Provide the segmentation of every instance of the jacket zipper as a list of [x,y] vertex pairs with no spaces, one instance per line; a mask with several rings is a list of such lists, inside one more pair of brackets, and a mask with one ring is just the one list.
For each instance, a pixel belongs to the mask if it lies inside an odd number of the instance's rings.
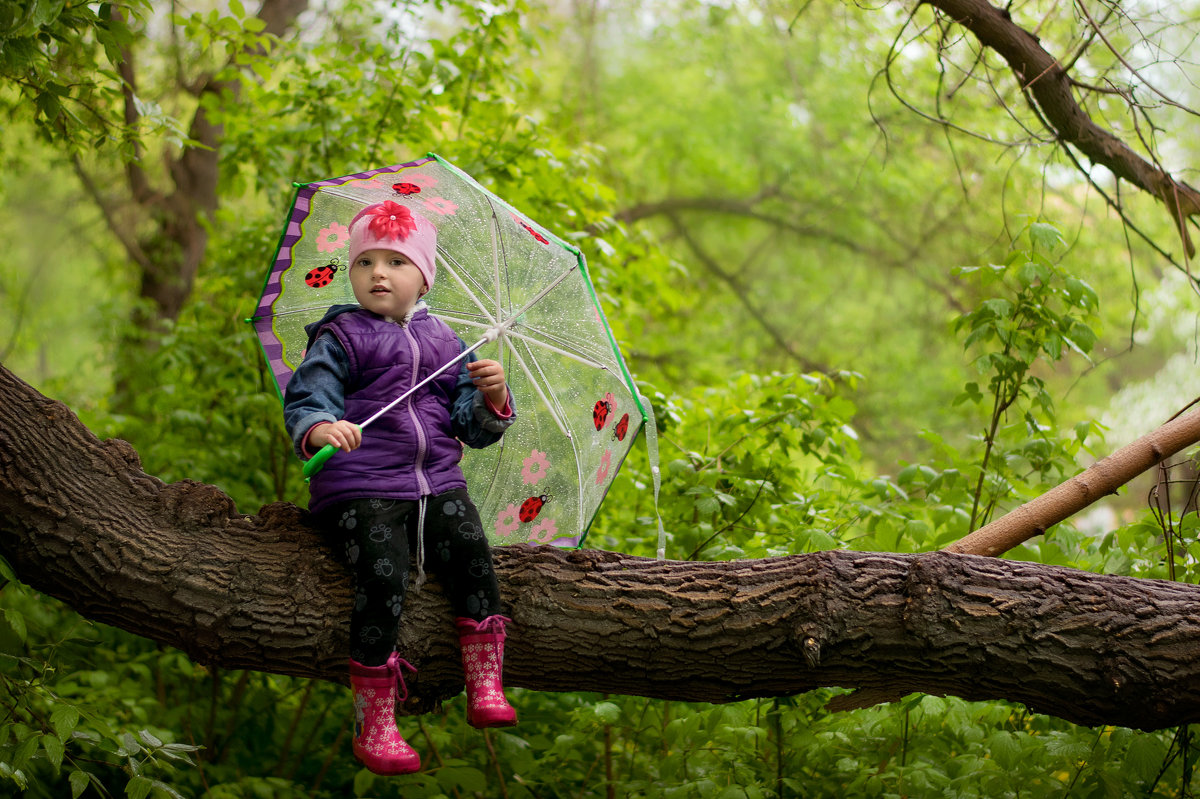
[[[414,406],[415,395],[409,398],[407,402],[407,408],[412,422],[417,434],[418,447],[414,465],[414,470],[420,492],[424,496],[432,493],[423,469],[424,462],[427,452],[428,444],[425,432]],[[410,330],[406,325],[403,329],[411,349],[413,366],[410,384],[410,389],[419,383],[420,349]]]

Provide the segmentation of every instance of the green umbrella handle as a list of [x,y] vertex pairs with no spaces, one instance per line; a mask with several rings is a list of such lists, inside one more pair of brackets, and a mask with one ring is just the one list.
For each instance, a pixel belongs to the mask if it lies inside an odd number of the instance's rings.
[[315,455],[310,459],[304,463],[302,472],[306,480],[311,479],[311,477],[321,470],[325,462],[337,452],[339,448],[331,444],[327,444]]

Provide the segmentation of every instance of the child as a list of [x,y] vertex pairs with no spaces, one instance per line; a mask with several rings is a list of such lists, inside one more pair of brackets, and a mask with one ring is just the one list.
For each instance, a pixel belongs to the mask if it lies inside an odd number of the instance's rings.
[[410,548],[417,552],[416,591],[424,580],[425,559],[438,574],[457,617],[468,699],[468,722],[476,727],[515,725],[517,716],[503,695],[501,672],[506,617],[499,615],[500,597],[487,539],[459,466],[463,444],[479,448],[496,442],[515,419],[501,364],[469,355],[460,369],[450,369],[373,423],[365,437],[356,425],[464,351],[463,342],[419,300],[435,283],[436,228],[427,220],[390,201],[366,207],[349,225],[349,277],[358,305],[335,306],[307,330],[310,338],[305,357],[286,388],[284,415],[298,454],[306,459],[329,443],[340,449],[310,480],[310,510],[323,531],[342,546],[355,576],[356,597],[352,614],[349,670],[356,715],[354,754],[369,770],[383,775],[419,771],[420,758],[397,731],[394,712],[398,685],[406,698],[401,668],[416,671],[394,651],[410,570]]

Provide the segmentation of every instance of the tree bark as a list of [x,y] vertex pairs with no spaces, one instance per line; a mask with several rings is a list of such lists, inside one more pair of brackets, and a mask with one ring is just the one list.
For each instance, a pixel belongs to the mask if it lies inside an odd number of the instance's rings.
[[[1081,724],[1115,724],[1151,730],[1200,720],[1200,588],[964,555],[833,552],[760,560],[690,563],[522,545],[495,550],[502,591],[513,620],[505,664],[508,684],[546,691],[586,690],[708,703],[793,694],[825,686],[855,687],[869,695],[892,697],[915,691],[975,700],[1005,699]],[[91,618],[181,649],[199,663],[343,681],[351,591],[349,576],[295,506],[277,503],[245,516],[215,487],[188,481],[168,485],[141,471],[136,454],[125,442],[97,440],[63,404],[47,399],[0,366],[0,402],[8,411],[0,433],[0,551],[23,581]],[[419,668],[410,709],[418,712],[459,691],[462,683],[449,607],[434,582],[408,603],[398,649]]]
[[1096,124],[1075,98],[1071,78],[1059,61],[1043,48],[1038,38],[1015,23],[1006,8],[998,8],[986,0],[921,0],[944,13],[952,20],[971,31],[982,45],[995,51],[1007,62],[1024,91],[1031,93],[1043,118],[1061,142],[1077,147],[1092,163],[1101,165],[1164,203],[1172,217],[1189,257],[1194,257],[1195,249],[1187,228],[1188,219],[1200,213],[1200,192],[1140,155],[1110,132]]
[[[181,75],[178,91],[191,90],[199,99],[187,133],[191,142],[175,154],[167,147],[161,154],[173,187],[167,192],[155,189],[145,167],[146,155],[140,140],[134,139],[133,152],[125,165],[127,197],[118,202],[108,198],[78,158],[73,159],[74,170],[90,197],[101,211],[109,227],[139,271],[139,296],[153,303],[154,318],[138,320],[143,327],[151,328],[159,322],[177,318],[190,294],[208,247],[208,226],[219,205],[218,187],[223,127],[210,117],[209,104],[236,106],[240,92],[238,82],[209,73],[198,76],[185,86]],[[287,33],[307,8],[308,0],[264,0],[256,16],[264,23],[263,34],[279,37]],[[123,124],[132,130],[141,119],[136,104],[137,82],[133,46],[125,47],[117,67],[123,99]],[[135,222],[122,222],[118,204],[135,208]]]

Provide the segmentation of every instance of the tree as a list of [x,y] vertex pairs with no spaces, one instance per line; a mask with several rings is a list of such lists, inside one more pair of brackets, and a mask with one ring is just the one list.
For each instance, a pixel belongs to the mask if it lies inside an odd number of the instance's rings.
[[[1197,626],[1190,611],[1200,588],[957,555],[829,552],[775,559],[706,563],[669,562],[593,551],[518,547],[498,549],[498,571],[517,626],[506,664],[510,684],[544,690],[590,690],[690,701],[722,702],[740,698],[787,695],[829,685],[864,689],[853,702],[897,698],[914,691],[976,699],[1006,698],[1076,722],[1153,729],[1200,720],[1200,669],[1195,668]],[[350,595],[348,576],[293,505],[268,505],[256,516],[243,516],[219,489],[190,481],[166,485],[140,471],[136,455],[124,442],[96,440],[63,405],[47,400],[6,371],[0,371],[0,398],[13,412],[1,437],[0,551],[24,581],[94,618],[181,649],[201,663],[342,681]],[[445,600],[430,590],[419,595],[408,610],[399,647],[422,671],[412,686],[414,706],[425,708],[462,690]]]

